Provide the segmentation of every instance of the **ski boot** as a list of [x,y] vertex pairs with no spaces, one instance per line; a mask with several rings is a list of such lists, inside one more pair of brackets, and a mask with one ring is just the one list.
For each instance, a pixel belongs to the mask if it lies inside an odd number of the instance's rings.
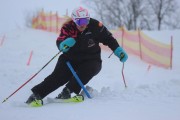
[[32,94],[28,99],[26,102],[27,104],[33,107],[39,107],[43,105],[43,102],[40,96],[38,95]]
[[55,98],[58,99],[67,99],[71,98],[71,92],[66,86],[61,93]]

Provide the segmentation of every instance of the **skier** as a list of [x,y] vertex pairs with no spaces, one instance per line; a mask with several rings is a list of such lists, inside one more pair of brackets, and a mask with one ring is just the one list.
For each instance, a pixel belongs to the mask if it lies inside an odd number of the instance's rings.
[[102,65],[101,55],[101,51],[99,43],[102,43],[110,48],[114,53],[119,58],[121,62],[125,62],[128,58],[128,55],[122,47],[120,47],[117,41],[108,30],[102,23],[90,17],[88,10],[82,7],[77,7],[79,8],[74,9],[71,16],[63,25],[61,29],[60,34],[56,42],[58,49],[63,52],[60,56],[53,72],[47,77],[39,84],[35,86],[31,89],[33,93],[26,102],[28,104],[34,103],[41,105],[43,104],[42,99],[49,94],[61,86],[66,85],[62,91],[56,98],[59,99],[66,99],[71,98],[71,93],[80,94],[81,88],[73,76],[66,63],[68,61],[70,62],[84,85],[85,85],[96,75],[100,72]]

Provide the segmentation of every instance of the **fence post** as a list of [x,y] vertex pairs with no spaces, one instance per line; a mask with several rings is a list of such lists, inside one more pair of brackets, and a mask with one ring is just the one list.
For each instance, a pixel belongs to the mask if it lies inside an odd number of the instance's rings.
[[50,11],[50,27],[49,25],[50,29],[50,32],[52,32],[52,11]]
[[57,34],[59,30],[58,29],[59,23],[58,12],[56,10],[56,32]]
[[138,31],[139,43],[139,48],[140,58],[142,61],[142,53],[141,42],[141,38],[140,29],[138,27]]
[[170,61],[170,67],[172,70],[172,65],[173,53],[173,36],[171,36],[171,54],[170,58],[171,56]]
[[124,49],[124,25],[122,28],[122,36],[121,41],[121,45]]
[[5,34],[4,34],[0,42],[0,46],[2,46],[5,40]]
[[68,9],[66,9],[66,16],[68,16]]
[[27,66],[29,66],[32,58],[33,53],[33,49],[30,53],[29,60],[28,58]]
[[150,71],[151,67],[151,65],[149,63],[147,70],[148,71]]
[[44,30],[43,22],[45,22],[43,20],[44,10],[43,8],[40,14],[40,29],[43,30]]

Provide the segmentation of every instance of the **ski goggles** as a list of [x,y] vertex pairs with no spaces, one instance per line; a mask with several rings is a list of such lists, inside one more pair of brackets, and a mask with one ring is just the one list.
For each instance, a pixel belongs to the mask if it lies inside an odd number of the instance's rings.
[[75,21],[76,25],[81,26],[85,26],[89,24],[90,18],[76,18]]

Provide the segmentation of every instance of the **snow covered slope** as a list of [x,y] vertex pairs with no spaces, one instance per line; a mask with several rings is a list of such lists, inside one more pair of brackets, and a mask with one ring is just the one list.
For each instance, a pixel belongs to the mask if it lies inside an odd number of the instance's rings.
[[[173,68],[172,70],[168,70],[152,66],[148,72],[148,64],[141,61],[136,57],[130,54],[128,60],[125,64],[124,73],[126,81],[128,87],[125,89],[121,74],[122,64],[114,54],[111,58],[107,57],[112,53],[103,51],[102,52],[103,67],[101,72],[90,81],[88,85],[94,88],[93,99],[86,99],[83,103],[48,104],[42,107],[34,108],[27,107],[24,103],[31,93],[30,89],[35,85],[39,83],[48,75],[52,72],[58,58],[56,58],[31,81],[14,95],[9,100],[2,104],[0,104],[0,120],[10,120],[14,119],[19,120],[72,120],[72,119],[77,120],[180,120],[180,113],[179,115],[180,108],[180,57],[178,52],[180,49],[179,35],[180,31],[165,31],[166,34],[154,32],[145,32],[152,36],[164,37],[169,34],[174,34],[174,41]],[[0,48],[0,100],[2,101],[12,93],[45,65],[58,51],[55,42],[58,35],[53,33],[43,32],[38,30],[26,29],[22,29],[7,34],[4,43]],[[62,88],[60,88],[47,96],[51,97],[54,97],[61,92]],[[29,66],[26,65],[32,50],[33,52],[31,62]]]

